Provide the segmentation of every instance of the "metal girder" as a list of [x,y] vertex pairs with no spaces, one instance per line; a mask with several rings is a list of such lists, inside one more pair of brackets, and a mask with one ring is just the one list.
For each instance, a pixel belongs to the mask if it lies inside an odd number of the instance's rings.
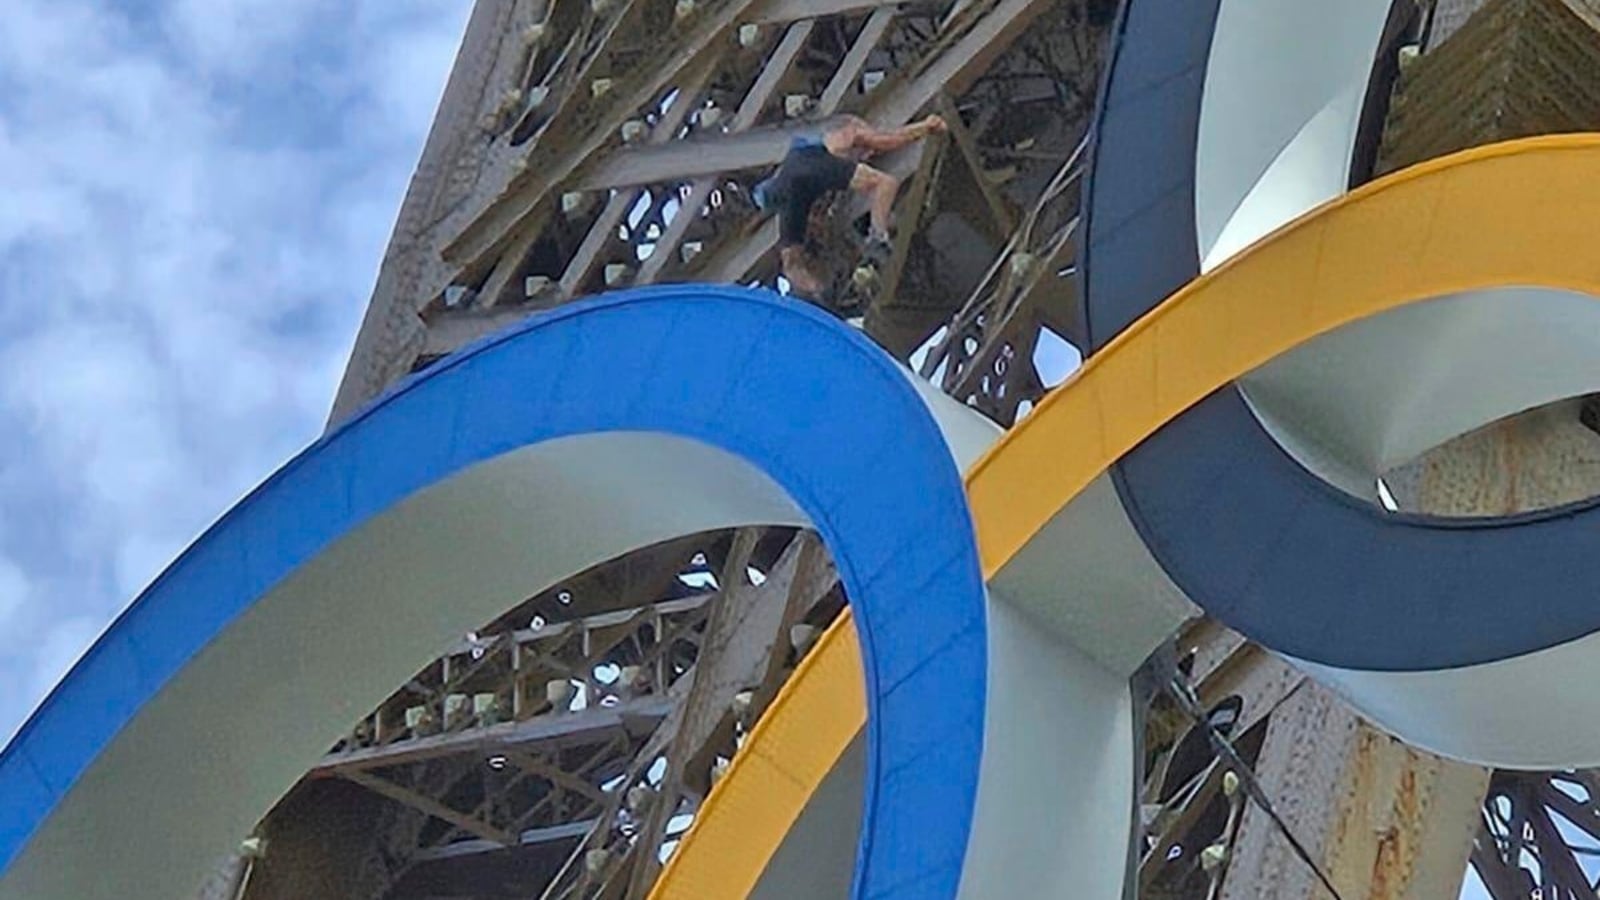
[[421,351],[422,357],[437,357],[446,355],[475,340],[509,325],[526,317],[526,310],[508,310],[503,309],[490,312],[454,312],[439,315],[428,321],[425,342]]
[[874,307],[886,307],[894,303],[905,269],[913,236],[918,232],[930,211],[932,187],[945,154],[946,140],[931,136],[910,150],[916,161],[909,188],[899,202],[901,210],[890,257],[883,267],[879,291],[873,302]]
[[946,92],[937,97],[937,107],[947,124],[950,135],[983,199],[990,215],[1001,233],[1008,235],[1016,228],[1015,216],[1009,203],[991,183],[973,137],[962,118],[961,114]]
[[[627,890],[627,896],[641,896],[654,879],[659,867],[658,853],[668,819],[677,812],[685,778],[684,770],[687,760],[728,712],[735,686],[724,682],[710,665],[699,665],[692,677],[691,686],[681,706],[682,714],[679,735],[667,752],[665,773],[639,834],[634,852],[633,872]],[[749,602],[749,592],[744,590],[745,572],[755,545],[756,533],[746,528],[735,538],[734,547],[722,572],[723,598],[714,608],[706,631],[707,663],[719,662],[729,651],[740,620],[740,601]]]
[[834,16],[847,15],[888,7],[903,7],[911,4],[905,0],[768,0],[751,11],[750,21],[759,24],[778,24],[807,19],[816,19]]
[[[729,130],[734,133],[742,132],[751,127],[806,45],[814,28],[814,20],[803,20],[790,26],[736,111]],[[656,240],[652,253],[643,263],[637,277],[638,284],[652,283],[668,263],[709,197],[715,185],[714,178],[704,177],[696,181],[687,196],[681,200],[676,214],[660,238]]]
[[505,191],[442,248],[443,258],[468,270],[485,267],[485,258],[501,254],[513,235],[531,231],[537,217],[548,208],[550,191],[579,172],[614,135],[623,122],[665,89],[686,66],[699,60],[713,41],[741,19],[755,0],[721,0],[694,17],[681,33],[669,33],[650,43],[662,59],[636,61],[623,84],[601,94],[561,107],[535,146],[541,151],[539,165],[528,167]]
[[[653,877],[653,854],[666,835],[665,825],[672,816],[691,812],[699,804],[709,773],[699,771],[719,755],[731,756],[736,740],[726,727],[735,717],[731,701],[742,690],[760,691],[774,671],[786,669],[790,652],[787,627],[836,587],[836,577],[816,535],[803,533],[790,539],[760,585],[722,580],[732,591],[718,604],[719,616],[708,624],[698,662],[674,685],[679,703],[634,756],[595,827],[572,852],[567,863],[544,891],[545,900],[615,891],[621,896],[626,885],[635,885],[640,865],[647,871],[643,884]],[[644,776],[652,766],[660,766],[659,778],[653,782]],[[606,862],[595,868],[583,861],[592,854]],[[637,790],[643,809],[633,807],[629,795]],[[760,712],[754,699],[749,715]]]
[[590,783],[530,754],[519,749],[506,751],[506,755],[511,763],[523,771],[548,780],[566,789],[585,796],[599,805],[605,803],[607,798],[604,792]]
[[1600,804],[1596,800],[1600,779],[1591,769],[1571,772],[1497,772],[1491,777],[1469,861],[1477,878],[1495,900],[1524,900],[1535,896],[1551,900],[1585,900],[1596,896],[1595,860],[1600,857]]
[[[965,29],[953,25],[960,37],[950,39],[948,47],[937,43],[926,51],[918,74],[894,84],[881,85],[862,115],[885,128],[901,126],[944,91],[958,92],[1035,17],[1041,13],[1048,0],[1000,0],[987,15],[967,14],[976,21]],[[780,162],[792,138],[815,128],[811,123],[739,134],[676,142],[662,146],[616,152],[574,182],[577,188],[586,189],[653,183],[674,178],[686,178],[772,166]]]
[[[1144,714],[1144,777],[1140,793],[1139,896],[1145,900],[1199,900],[1212,897],[1220,887],[1242,818],[1240,776],[1229,761],[1216,753],[1206,728],[1192,721],[1159,686]],[[1202,704],[1208,722],[1231,741],[1247,764],[1255,761],[1268,719],[1300,685],[1302,678],[1222,627],[1201,619],[1177,641],[1187,660],[1178,666]]]
[[498,829],[479,819],[463,814],[434,799],[369,773],[357,771],[344,771],[339,775],[344,779],[360,785],[376,793],[449,823],[502,847],[511,846],[517,843],[517,837]]
[[[605,207],[590,227],[582,243],[560,276],[559,283],[560,296],[570,298],[576,295],[587,281],[630,210],[638,201],[641,192],[634,190],[619,190],[610,196]],[[663,144],[673,139],[693,106],[695,100],[715,70],[708,59],[686,80],[679,95],[653,129],[649,140],[653,144]]]
[[1049,219],[1053,211],[1059,219],[1062,207],[1075,209],[1084,143],[1064,163],[1010,237],[968,299],[949,323],[944,337],[930,349],[920,369],[923,377],[936,378],[949,394],[972,402],[1001,424],[1012,424],[1022,401],[1034,402],[1045,392],[1032,358],[1042,321],[1041,306],[1061,280],[1057,274],[1076,253],[1076,217],[1053,226]]
[[647,697],[632,702],[545,717],[527,722],[514,722],[456,733],[414,739],[400,744],[366,748],[328,755],[313,771],[314,775],[335,774],[340,776],[370,768],[416,762],[470,751],[485,756],[532,744],[592,739],[595,735],[613,730],[637,731],[664,717],[673,705],[667,698]]
[[[894,22],[897,12],[893,7],[879,7],[869,16],[820,95],[815,114],[820,117],[835,113],[851,88],[860,78],[870,56]],[[783,76],[789,69],[811,32],[812,20],[805,20],[792,26],[762,74],[762,79],[773,76],[767,83],[759,79],[734,119],[729,133],[740,133],[749,129]],[[677,216],[656,244],[651,256],[640,270],[638,283],[652,283],[672,261],[672,256],[699,214],[715,185],[715,177],[707,176],[697,179],[690,193],[680,206]],[[790,53],[788,40],[803,26],[804,32]]]
[[[974,5],[958,16],[935,46],[926,51],[915,75],[901,75],[896,84],[879,86],[865,116],[883,126],[901,126],[944,90],[958,92],[1044,10],[1047,0],[1002,0],[992,5]],[[768,218],[755,230],[693,270],[695,276],[721,282],[740,282],[775,249],[778,237],[776,220]],[[787,146],[789,131],[776,131],[759,138],[718,148],[718,164],[732,170],[777,164]],[[903,150],[885,159],[881,167],[903,179],[915,165],[916,157]],[[650,162],[655,165],[678,166],[697,165],[692,153],[670,159],[664,155]],[[663,154],[678,147],[661,148]]]
[[[1139,896],[1145,900],[1213,900],[1217,898],[1330,898],[1319,878],[1326,876],[1345,900],[1428,900],[1455,896],[1469,849],[1475,809],[1488,775],[1483,769],[1437,759],[1376,732],[1328,692],[1276,658],[1209,620],[1200,620],[1178,638],[1179,663],[1213,726],[1234,746],[1251,771],[1233,770],[1235,791],[1227,791],[1228,759],[1217,755],[1203,733],[1159,693],[1145,718],[1146,776],[1141,798],[1144,831]],[[1242,786],[1251,772],[1283,824],[1252,800]],[[1311,855],[1309,863],[1292,851],[1290,835]]]
[[818,113],[826,116],[838,110],[852,88],[859,80],[871,55],[881,42],[896,18],[898,11],[894,6],[876,8],[866,21],[818,99]]
[[[555,826],[526,830],[517,836],[516,844],[524,847],[579,838],[594,826],[593,820],[580,820]],[[425,849],[416,854],[415,863],[423,863],[456,858],[505,849],[504,845],[491,841],[460,841],[441,847]]]

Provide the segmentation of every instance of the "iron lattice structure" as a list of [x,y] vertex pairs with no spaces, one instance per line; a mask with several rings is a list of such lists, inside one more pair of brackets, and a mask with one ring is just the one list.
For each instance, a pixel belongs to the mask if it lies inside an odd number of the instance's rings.
[[[1075,301],[1071,276],[1083,144],[1115,4],[1097,0],[989,0],[887,4],[857,0],[596,0],[590,4],[484,0],[477,4],[435,128],[409,192],[335,410],[335,420],[398,378],[515,319],[606,289],[680,280],[774,284],[776,223],[754,216],[745,188],[781,157],[791,135],[843,111],[892,127],[937,110],[952,132],[877,161],[903,180],[896,247],[864,329],[901,360],[926,344],[925,372],[1005,425],[1047,388],[1032,359],[1043,329],[1066,335]],[[336,783],[379,797],[383,826],[340,886],[352,896],[428,896],[450,878],[486,896],[641,896],[715,776],[811,639],[843,605],[825,555],[811,536],[717,534],[641,552],[589,573],[479,630],[360,723],[265,824],[267,835],[306,828],[297,799]],[[288,864],[270,857],[256,869],[250,896],[279,896]],[[688,589],[696,565],[716,585],[739,578],[741,554],[764,583],[732,589]],[[842,227],[853,227],[864,209],[847,207]]]
[[[515,320],[604,290],[678,280],[775,284],[776,224],[753,214],[745,189],[781,158],[790,136],[842,111],[891,127],[939,111],[952,132],[878,161],[904,180],[894,252],[862,327],[888,351],[1004,426],[1022,416],[1049,386],[1033,360],[1042,335],[1074,336],[1076,229],[1085,141],[1117,2],[1098,0],[479,0],[395,232],[333,413],[336,422],[400,378]],[[461,640],[360,721],[277,809],[206,897],[641,897],[749,727],[846,600],[815,534],[775,528],[696,535],[614,559],[522,604]],[[1205,726],[1157,689],[1145,696],[1143,780],[1135,841],[1141,897],[1187,898],[1320,896],[1310,868],[1289,856],[1281,831],[1238,787],[1242,760],[1285,810],[1284,819],[1341,887],[1367,885],[1380,898],[1383,872],[1341,872],[1353,852],[1336,834],[1350,796],[1373,796],[1392,807],[1398,844],[1422,814],[1402,809],[1426,783],[1467,798],[1460,827],[1482,810],[1470,864],[1496,899],[1594,896],[1589,860],[1600,821],[1588,773],[1511,774],[1452,769],[1379,735],[1291,667],[1211,622],[1199,622],[1179,640],[1178,670],[1205,708]],[[1407,772],[1411,795],[1370,773]],[[1237,757],[1220,757],[1208,728],[1228,739]],[[1411,861],[1378,848],[1379,868]],[[1465,858],[1435,883],[1458,885]]]

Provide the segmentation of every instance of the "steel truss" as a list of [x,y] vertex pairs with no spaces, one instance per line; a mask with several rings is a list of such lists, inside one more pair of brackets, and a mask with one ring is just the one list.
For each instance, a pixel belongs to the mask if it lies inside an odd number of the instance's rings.
[[[878,162],[904,180],[894,253],[864,329],[888,350],[1004,426],[1017,421],[1048,388],[1033,359],[1044,333],[1074,338],[1076,225],[1084,144],[1115,0],[479,0],[435,127],[408,195],[333,415],[337,421],[393,381],[514,320],[607,289],[677,280],[775,284],[776,224],[753,215],[746,186],[780,159],[790,136],[830,113],[851,112],[888,127],[936,110],[953,125],[949,138],[924,142]],[[443,895],[445,881],[478,897],[640,897],[759,711],[845,600],[814,534],[775,530],[700,535],[640,551],[592,570],[527,602],[450,648],[352,729],[263,825],[262,835],[294,838],[311,799],[374,811],[365,849],[338,857],[365,872],[351,896],[407,898]],[[1139,894],[1152,898],[1243,897],[1275,853],[1231,768],[1191,719],[1161,693],[1148,697],[1137,841]],[[1585,774],[1494,775],[1471,863],[1496,899],[1594,895],[1586,868],[1595,815]],[[1207,621],[1180,639],[1181,667],[1212,722],[1276,791],[1303,774],[1298,717],[1346,715],[1289,667]],[[238,896],[273,900],[273,866],[301,865],[254,843],[223,879]],[[859,228],[859,207],[839,220]]]

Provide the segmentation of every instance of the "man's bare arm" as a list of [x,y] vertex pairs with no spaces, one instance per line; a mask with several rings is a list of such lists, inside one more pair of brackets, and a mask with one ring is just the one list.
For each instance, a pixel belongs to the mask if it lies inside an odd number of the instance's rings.
[[863,120],[853,117],[843,126],[825,139],[829,150],[836,153],[851,150],[863,150],[873,154],[892,152],[935,133],[944,133],[948,128],[941,116],[931,115],[919,121],[896,129],[878,129]]

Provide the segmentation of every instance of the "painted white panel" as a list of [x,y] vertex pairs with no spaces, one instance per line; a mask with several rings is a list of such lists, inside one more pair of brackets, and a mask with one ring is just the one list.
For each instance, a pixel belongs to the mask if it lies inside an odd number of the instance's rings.
[[902,371],[915,389],[939,426],[947,446],[960,471],[965,472],[992,446],[1003,436],[1003,429],[977,411],[946,394],[908,368],[902,367]]
[[1005,603],[991,603],[989,625],[990,656],[985,743],[978,798],[959,896],[965,900],[1008,897],[1121,900],[1128,868],[1134,795],[1133,719],[1130,686]]
[[1208,270],[1283,223],[1345,191],[1362,102],[1390,6],[1389,0],[1221,0],[1203,92],[1196,151],[1196,225],[1201,259]]
[[749,900],[811,900],[849,897],[859,839],[861,813],[864,805],[864,787],[866,763],[866,738],[858,732],[807,804],[772,858],[750,895]]
[[[704,445],[663,435],[615,433],[558,440],[514,452],[457,474],[376,517],[317,557],[256,603],[173,679],[104,751],[14,865],[0,890],[2,900],[121,900],[131,884],[149,886],[152,898],[192,895],[211,862],[227,853],[345,730],[458,637],[563,578],[632,550],[682,535],[747,524],[808,524],[780,487],[745,461]],[[58,860],[82,858],[82,846],[106,847],[94,866],[62,866]]]
[[1600,678],[1600,633],[1541,651],[1494,663],[1440,671],[1400,673],[1346,670],[1291,659],[1310,676],[1331,687],[1374,723],[1410,743],[1443,756],[1492,767],[1537,770],[1600,767],[1600,692],[1592,688]]
[[991,581],[992,609],[1005,603],[1025,612],[1035,626],[1048,632],[1056,641],[1074,647],[1117,676],[1127,678],[1188,618],[1199,615],[1199,610],[1185,598],[1147,548],[1128,517],[1109,474],[1102,474],[1044,526]]
[[1457,294],[1408,306],[1351,324],[1311,341],[1251,373],[1241,383],[1254,411],[1272,436],[1307,469],[1352,494],[1372,501],[1376,476],[1452,439],[1503,417],[1566,398],[1600,391],[1600,301],[1585,295],[1551,289],[1514,287]]

